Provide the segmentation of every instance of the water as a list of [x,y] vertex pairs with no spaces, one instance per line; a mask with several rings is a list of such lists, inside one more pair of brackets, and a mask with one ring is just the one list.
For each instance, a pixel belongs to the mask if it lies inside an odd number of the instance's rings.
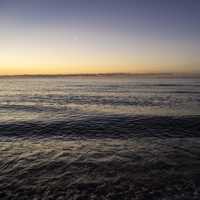
[[0,78],[0,181],[0,198],[5,199],[185,199],[200,199],[200,139],[200,78],[184,78],[136,77],[132,76],[118,77],[103,76],[99,77],[90,76],[74,77]]
[[200,93],[200,79],[186,79],[134,78],[99,78],[83,77],[81,78],[45,78],[1,79],[0,84],[0,96],[1,122],[8,122],[12,121],[16,122],[21,121],[57,121],[73,119],[74,120],[78,120],[87,117],[113,115],[144,115],[199,115]]
[[[128,77],[120,78],[102,77],[98,78],[92,77],[69,77],[67,78],[21,78],[1,79],[0,84],[0,130],[3,135],[19,134],[23,136],[34,134],[38,136],[46,134],[55,134],[69,136],[69,134],[75,134],[80,136],[84,136],[83,134],[91,133],[90,135],[101,132],[107,137],[111,137],[114,133],[122,131],[121,135],[134,134],[134,126],[142,126],[143,120],[152,128],[160,123],[164,126],[163,129],[167,126],[165,118],[171,123],[175,118],[183,121],[192,119],[195,121],[200,112],[200,79],[190,79],[144,78]],[[161,133],[162,129],[157,131]],[[116,130],[112,131],[114,127]]]

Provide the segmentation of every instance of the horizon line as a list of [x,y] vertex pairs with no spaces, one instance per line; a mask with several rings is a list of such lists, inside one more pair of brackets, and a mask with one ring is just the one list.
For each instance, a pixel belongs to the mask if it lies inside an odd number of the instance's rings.
[[0,75],[1,78],[6,77],[67,77],[84,76],[88,77],[86,76],[187,76],[198,77],[200,76],[200,72],[165,72],[161,73],[157,72],[153,73],[125,73],[121,72],[123,73],[81,73],[75,74],[77,73],[71,74],[10,74]]

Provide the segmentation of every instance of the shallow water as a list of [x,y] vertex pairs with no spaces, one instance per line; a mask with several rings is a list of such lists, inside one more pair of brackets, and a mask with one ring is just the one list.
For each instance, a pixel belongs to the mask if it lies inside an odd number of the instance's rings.
[[0,78],[0,199],[142,199],[200,199],[200,193],[200,88],[200,80],[196,78],[189,78],[129,77],[87,77],[41,78]]

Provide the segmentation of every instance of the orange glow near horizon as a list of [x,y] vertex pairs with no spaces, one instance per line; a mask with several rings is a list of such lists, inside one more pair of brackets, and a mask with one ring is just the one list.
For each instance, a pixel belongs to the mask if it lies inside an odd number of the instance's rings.
[[144,35],[134,35],[116,32],[112,30],[102,30],[102,32],[98,32],[98,28],[94,29],[92,33],[89,27],[87,32],[83,32],[82,28],[68,32],[68,29],[60,27],[58,25],[42,27],[40,26],[29,29],[10,28],[9,32],[2,32],[0,35],[0,75],[39,74],[77,74],[100,73],[173,73],[195,72],[200,70],[199,66],[200,62],[198,54],[198,50],[199,46],[197,41],[177,40],[164,40],[161,38],[148,37]]
[[[173,40],[166,41],[159,38],[149,38],[143,35],[128,35],[124,33],[113,32],[112,30],[104,30],[101,34],[97,31],[83,33],[81,28],[69,34],[67,30],[57,26],[53,27],[42,27],[40,26],[30,30],[11,29],[8,33],[0,33],[0,40],[1,44],[0,49],[0,75],[42,74],[77,74],[100,73],[146,73],[193,72],[199,71],[200,62],[198,54],[198,42],[195,41],[191,42],[180,40],[173,41]],[[26,33],[22,35],[22,30]]]
[[195,72],[199,70],[199,65],[198,56],[195,55],[194,51],[188,52],[179,51],[177,47],[172,49],[166,44],[160,44],[158,40],[155,45],[144,42],[139,44],[135,42],[129,43],[127,38],[122,38],[114,44],[110,44],[106,45],[108,41],[103,41],[101,45],[99,40],[94,44],[88,38],[77,43],[77,41],[72,41],[72,45],[63,44],[62,41],[53,42],[50,37],[48,46],[46,42],[30,40],[30,38],[12,43],[8,42],[0,47],[0,75],[10,75],[33,74],[77,74],[100,73],[167,73],[174,72],[176,73]]
[[67,66],[45,66],[25,67],[0,67],[0,75],[38,75],[42,74],[46,75],[67,74],[88,74],[109,73],[138,73],[140,74],[145,73],[143,74],[150,73],[194,73],[190,71],[192,70],[179,70],[175,71],[173,66],[172,65],[171,70],[165,70],[165,66],[162,70],[160,67],[153,66],[155,67],[149,65],[148,67],[142,65],[132,66],[123,66],[117,65],[119,66]]

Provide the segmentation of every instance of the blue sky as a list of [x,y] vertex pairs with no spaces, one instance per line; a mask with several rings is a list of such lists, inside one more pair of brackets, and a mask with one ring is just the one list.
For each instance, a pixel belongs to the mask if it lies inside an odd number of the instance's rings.
[[25,73],[45,73],[45,70],[49,69],[51,73],[57,72],[62,73],[125,72],[193,72],[200,71],[200,19],[200,1],[196,0],[53,0],[0,0],[0,23],[1,27],[0,40],[2,44],[0,48],[0,60],[1,74],[6,73],[19,73],[22,71]]

